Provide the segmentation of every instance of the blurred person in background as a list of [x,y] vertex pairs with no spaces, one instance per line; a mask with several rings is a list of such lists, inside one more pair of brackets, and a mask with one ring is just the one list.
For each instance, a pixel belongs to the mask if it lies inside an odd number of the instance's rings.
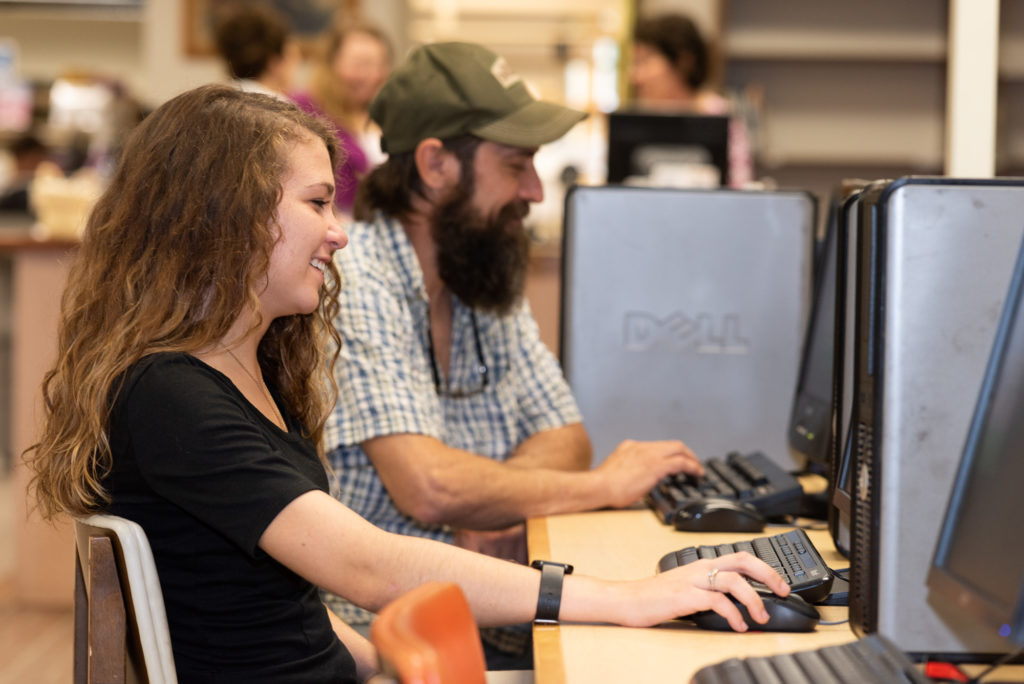
[[32,133],[24,133],[12,141],[7,151],[11,159],[11,171],[6,179],[0,179],[0,210],[25,212],[29,210],[28,190],[36,170],[41,163],[49,159],[50,153],[45,144]]
[[393,58],[391,43],[381,30],[369,24],[357,22],[340,22],[333,25],[327,36],[325,48],[313,70],[310,91],[292,97],[303,110],[328,119],[333,124],[341,147],[345,154],[336,174],[336,206],[346,215],[350,215],[359,181],[384,158],[379,145],[379,130],[369,117],[369,104],[390,74]]
[[[694,21],[682,14],[668,13],[638,18],[633,34],[633,52],[629,75],[635,106],[644,109],[711,115],[733,114],[730,102],[708,86],[710,67],[710,50]],[[753,175],[752,153],[746,121],[734,115],[731,122],[729,134],[729,186],[742,187],[751,182]]]
[[215,30],[215,44],[237,86],[244,91],[266,94],[281,98],[286,97],[293,87],[293,81],[301,56],[298,44],[291,36],[291,27],[286,19],[270,7],[262,4],[246,4],[233,7],[218,20]]

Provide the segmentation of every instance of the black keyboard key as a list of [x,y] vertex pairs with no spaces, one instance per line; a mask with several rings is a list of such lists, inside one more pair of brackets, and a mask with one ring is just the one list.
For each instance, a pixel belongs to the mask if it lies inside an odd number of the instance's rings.
[[682,483],[679,487],[683,495],[683,500],[688,500],[700,498],[703,496],[698,488],[688,483]]
[[714,458],[705,463],[705,477],[696,485],[702,496],[709,497],[723,497],[733,498],[735,495],[735,491],[721,475],[718,471],[716,466],[717,462]]
[[731,660],[723,663],[721,674],[723,678],[721,681],[725,684],[757,684],[757,681],[751,675],[743,662],[739,660]]
[[664,488],[666,494],[676,501],[681,501],[689,498],[684,490],[685,484],[681,487],[671,483],[667,483]]
[[840,678],[841,674],[833,672],[817,651],[804,651],[793,654],[794,658],[810,680],[818,684],[827,684],[832,683],[841,684],[842,680]]
[[881,673],[879,680],[896,684],[903,682],[910,684],[923,684],[930,681],[916,668],[910,660],[889,641],[875,633],[855,642],[854,649],[860,652],[862,660]]
[[663,486],[660,484],[649,492],[645,499],[649,507],[653,509],[662,521],[667,524],[671,524],[677,510],[679,506],[679,502],[670,495],[665,492]]
[[[751,680],[749,676],[744,673],[738,673],[730,669],[733,663],[738,663],[742,668],[742,662],[737,659],[733,658],[717,664],[712,667],[705,667],[698,671],[691,680],[691,684],[732,684],[735,682],[741,682],[744,684],[756,684],[756,680]],[[741,676],[746,677],[745,679],[737,679]]]
[[804,674],[802,669],[795,659],[792,654],[779,654],[772,657],[772,663],[780,678],[787,684],[817,684],[812,680],[807,678]]
[[695,547],[689,547],[680,551],[680,566],[700,559],[699,553]]
[[708,462],[708,472],[715,472],[725,484],[723,491],[726,487],[733,492],[735,497],[742,498],[750,498],[753,494],[753,485],[745,479],[738,473],[728,466],[726,462],[718,460],[713,460]]
[[869,682],[878,677],[870,665],[854,655],[854,651],[847,644],[820,648],[819,652],[821,657],[835,673],[845,674],[848,680]]
[[746,660],[747,668],[751,675],[755,684],[786,684],[772,665],[769,658],[761,657],[753,657]]
[[743,454],[735,453],[731,453],[727,458],[728,463],[735,469],[742,473],[747,480],[754,486],[761,486],[769,484],[770,481],[767,475],[749,458]]
[[753,545],[750,541],[742,541],[734,544],[735,551],[739,552],[744,551],[749,553],[752,555],[756,555]]

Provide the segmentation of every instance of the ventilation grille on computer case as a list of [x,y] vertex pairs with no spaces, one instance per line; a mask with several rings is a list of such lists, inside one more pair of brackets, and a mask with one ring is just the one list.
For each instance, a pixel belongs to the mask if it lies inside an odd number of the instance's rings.
[[874,533],[875,520],[872,479],[874,470],[873,429],[861,421],[858,425],[856,452],[853,464],[852,487],[853,498],[851,505],[852,509],[850,595],[850,620],[854,631],[862,635],[876,632],[877,608],[874,599],[877,595],[877,562]]

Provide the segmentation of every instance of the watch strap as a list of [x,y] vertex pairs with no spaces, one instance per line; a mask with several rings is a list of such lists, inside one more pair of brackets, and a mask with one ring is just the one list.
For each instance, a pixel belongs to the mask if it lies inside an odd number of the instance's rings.
[[532,562],[532,567],[539,569],[541,573],[541,578],[535,622],[544,623],[557,623],[559,615],[563,583],[565,574],[571,574],[574,568],[570,565],[549,561],[539,561]]

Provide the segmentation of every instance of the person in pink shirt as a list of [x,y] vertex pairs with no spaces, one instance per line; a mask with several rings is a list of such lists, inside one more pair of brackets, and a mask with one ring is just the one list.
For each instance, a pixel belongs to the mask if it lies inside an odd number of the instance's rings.
[[393,58],[391,45],[386,35],[375,26],[359,23],[333,25],[327,37],[326,47],[314,69],[309,91],[292,95],[293,99],[301,109],[327,119],[334,127],[344,158],[337,170],[335,204],[343,214],[350,215],[358,184],[362,177],[384,158],[379,146],[379,133],[367,114],[369,104],[390,73]]

